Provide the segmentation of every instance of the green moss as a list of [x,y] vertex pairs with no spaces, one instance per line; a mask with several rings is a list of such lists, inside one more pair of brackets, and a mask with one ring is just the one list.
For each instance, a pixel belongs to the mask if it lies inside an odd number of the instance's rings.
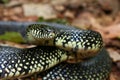
[[13,41],[11,42],[21,43],[25,42],[23,38],[20,33],[16,32],[5,32],[5,34],[1,35],[0,36],[0,40]]
[[52,22],[62,24],[70,24],[68,23],[70,22],[65,19],[59,19],[61,18],[55,19],[49,19],[45,20],[44,18],[40,17],[38,20],[38,22]]

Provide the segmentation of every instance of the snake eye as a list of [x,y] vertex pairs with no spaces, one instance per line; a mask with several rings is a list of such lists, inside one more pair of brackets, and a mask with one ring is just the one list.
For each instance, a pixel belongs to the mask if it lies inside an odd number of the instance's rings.
[[49,35],[50,39],[51,38],[55,37],[55,33],[53,32],[52,31]]

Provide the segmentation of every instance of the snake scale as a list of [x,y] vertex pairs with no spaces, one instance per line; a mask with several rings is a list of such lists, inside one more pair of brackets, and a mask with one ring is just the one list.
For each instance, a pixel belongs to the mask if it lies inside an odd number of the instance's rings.
[[[105,80],[108,78],[111,68],[111,60],[107,52],[103,47],[102,49],[102,40],[101,35],[97,32],[89,30],[80,30],[76,28],[64,25],[52,23],[26,23],[6,22],[0,22],[0,33],[4,33],[5,30],[6,32],[6,28],[10,31],[15,31],[19,32],[24,36],[27,34],[27,38],[30,43],[33,43],[39,45],[39,46],[31,48],[27,48],[23,49],[13,47],[5,46],[0,46],[0,79],[4,79],[19,78],[34,74],[35,73],[40,73],[41,76],[42,74],[42,79],[45,80]],[[69,63],[65,61],[72,55],[78,55],[74,57],[76,57],[84,60],[81,62],[73,63]],[[27,33],[25,34],[25,33],[26,28],[27,29]],[[39,72],[43,72],[45,74],[43,74]]]

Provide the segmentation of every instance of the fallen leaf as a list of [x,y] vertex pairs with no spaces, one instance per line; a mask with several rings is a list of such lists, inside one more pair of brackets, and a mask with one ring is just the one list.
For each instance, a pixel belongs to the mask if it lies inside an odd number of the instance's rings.
[[107,49],[111,58],[112,58],[113,62],[115,62],[120,61],[120,54],[116,51],[112,49]]
[[[80,14],[77,18],[73,20],[72,25],[76,26],[83,29],[87,29],[91,27],[91,26],[95,26],[93,27],[96,28],[99,30],[99,26],[101,29],[101,26],[97,21],[94,15],[88,12],[84,12]],[[95,30],[96,30],[97,29],[95,29]]]
[[120,24],[114,24],[116,25],[112,25],[108,27],[104,28],[104,33],[105,33],[107,38],[116,38],[120,37]]
[[119,38],[120,36],[120,24],[113,24],[113,25],[105,27],[94,27],[93,30],[98,31],[102,36],[104,41],[106,41],[112,39]]
[[116,78],[116,74],[115,76],[112,72],[110,75],[110,79],[108,80],[119,80],[117,79]]
[[120,70],[115,66],[117,65],[113,65],[110,76],[110,80],[120,80]]
[[23,7],[23,11],[25,16],[34,16],[43,17],[45,19],[49,19],[58,17],[57,16],[57,15],[55,11],[52,6],[53,5],[47,4],[24,4]]

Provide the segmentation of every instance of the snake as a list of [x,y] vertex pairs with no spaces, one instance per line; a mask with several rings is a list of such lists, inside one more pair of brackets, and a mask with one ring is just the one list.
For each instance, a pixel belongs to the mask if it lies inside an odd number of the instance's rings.
[[[0,24],[1,29],[1,33],[5,31],[6,30],[5,28],[11,27],[10,32],[11,30],[19,32],[24,36],[25,34],[27,37],[27,41],[31,44],[39,45],[35,47],[22,49],[8,46],[0,46],[0,79],[12,79],[24,77],[31,75],[35,73],[39,73],[42,77],[42,80],[106,80],[109,76],[111,69],[111,63],[112,63],[111,59],[108,54],[108,53],[103,46],[103,43],[101,35],[98,32],[90,30],[84,30],[80,29],[67,25],[58,24],[54,23],[28,23],[6,22],[2,22],[2,24]],[[82,61],[74,63],[70,63],[66,61],[71,57],[74,58],[81,59]],[[22,27],[23,28],[19,29],[18,28]],[[27,27],[23,27],[23,25],[25,26]]]

